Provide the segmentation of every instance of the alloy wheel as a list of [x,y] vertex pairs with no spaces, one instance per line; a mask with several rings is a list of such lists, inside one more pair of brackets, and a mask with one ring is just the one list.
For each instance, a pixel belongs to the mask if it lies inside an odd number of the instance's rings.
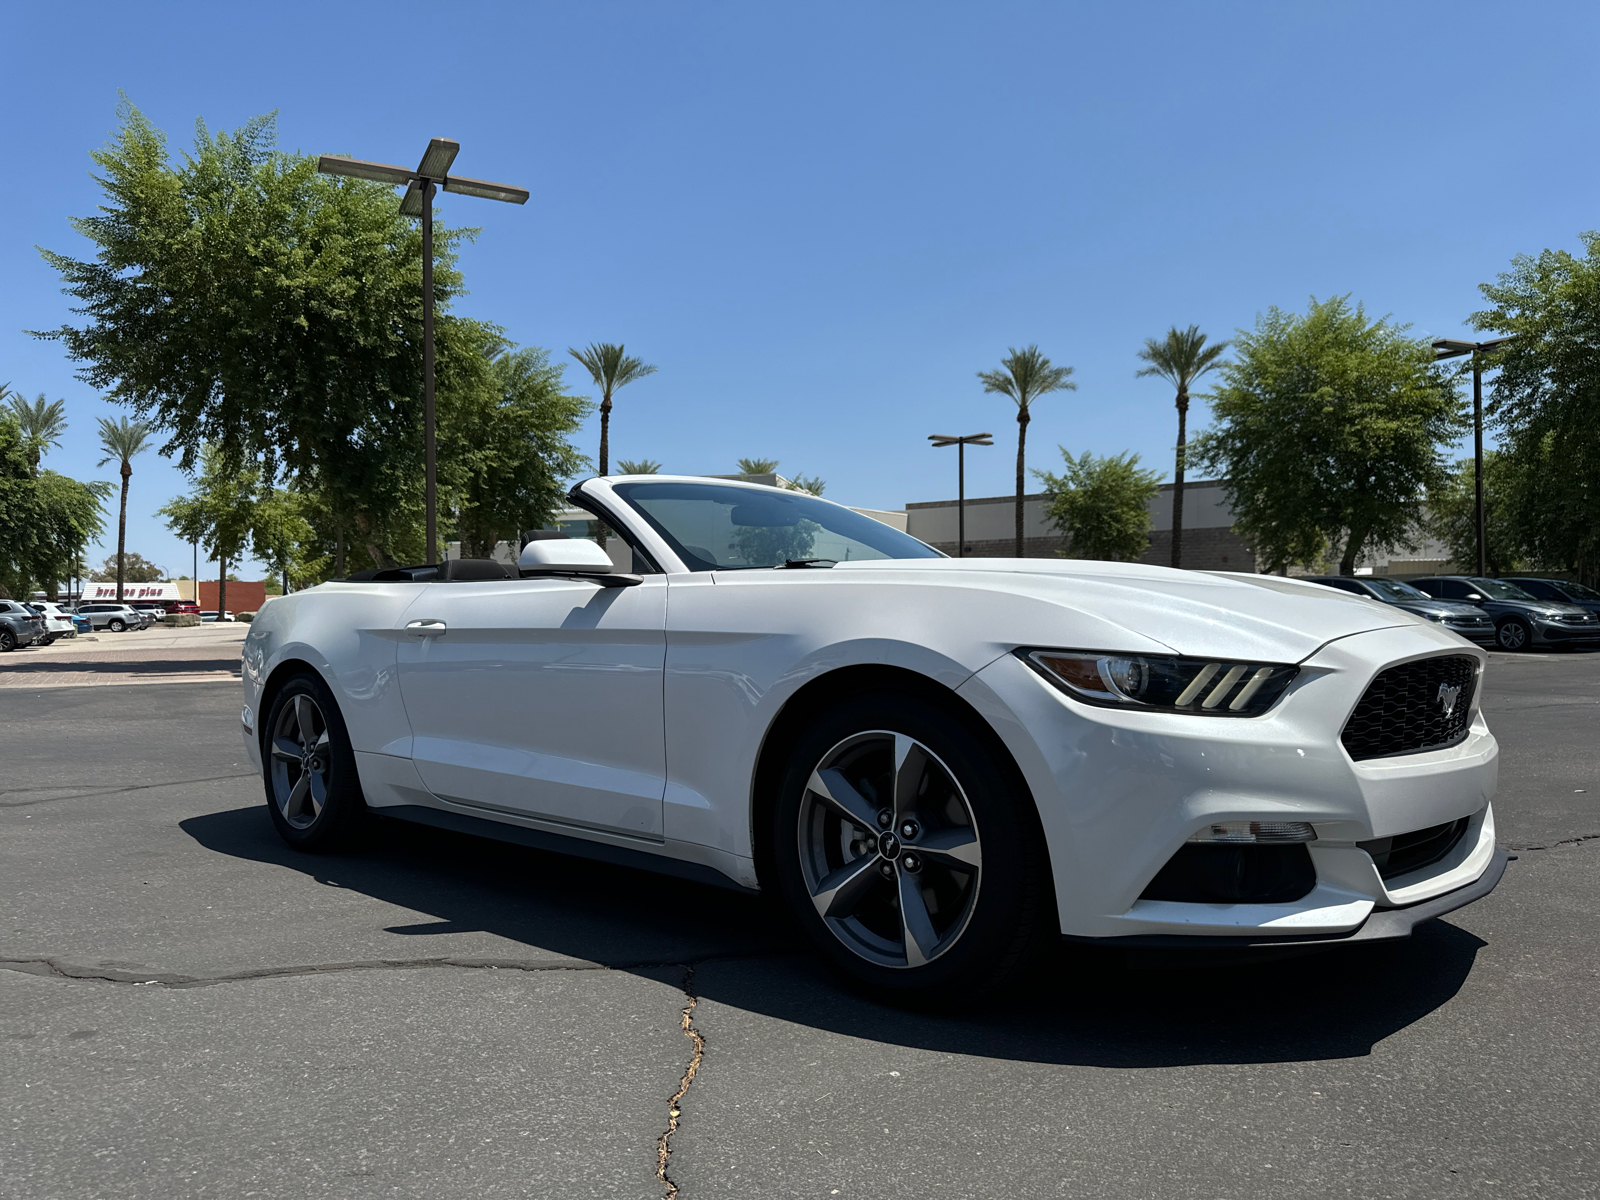
[[270,750],[273,799],[286,823],[295,829],[306,829],[316,821],[328,800],[328,778],[331,750],[327,719],[310,695],[302,693],[294,696],[282,707],[272,732]]
[[1510,651],[1521,650],[1527,641],[1528,630],[1520,621],[1512,620],[1501,625],[1497,633],[1497,639],[1502,649]]
[[979,834],[968,799],[952,773],[931,749],[905,734],[871,730],[846,739],[829,750],[812,770],[799,809],[798,845],[804,884],[817,911],[831,932],[857,956],[885,967],[917,968],[950,951],[966,930],[979,890],[982,862]]

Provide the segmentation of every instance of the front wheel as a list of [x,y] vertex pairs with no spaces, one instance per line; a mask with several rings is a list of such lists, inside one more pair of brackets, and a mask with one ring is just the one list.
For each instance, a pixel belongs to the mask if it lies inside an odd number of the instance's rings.
[[938,1004],[958,1003],[1005,985],[1027,969],[1057,933],[1048,857],[1030,795],[1003,751],[949,711],[908,694],[892,692],[857,696],[823,716],[799,739],[781,785],[773,827],[774,864],[787,905],[820,950],[851,978],[888,997]]
[[111,632],[123,632],[127,627],[124,621],[118,618],[114,618],[108,622],[107,627]]
[[1520,618],[1512,617],[1499,624],[1496,633],[1496,642],[1500,649],[1513,652],[1527,649],[1531,642],[1531,630],[1528,624]]
[[353,839],[366,812],[348,733],[331,691],[319,677],[305,672],[290,679],[275,696],[263,728],[262,745],[263,772],[268,810],[278,833],[291,847],[316,852],[342,848]]
[[17,640],[15,635],[11,629],[0,626],[0,652],[9,652],[15,649],[17,645]]

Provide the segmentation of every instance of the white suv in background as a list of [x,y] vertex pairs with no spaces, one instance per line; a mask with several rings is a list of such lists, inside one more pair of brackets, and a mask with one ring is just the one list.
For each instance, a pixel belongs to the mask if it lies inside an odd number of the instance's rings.
[[28,605],[40,614],[45,620],[45,636],[41,640],[41,644],[48,645],[61,638],[75,636],[76,630],[71,614],[53,602],[32,602]]
[[77,612],[89,617],[95,630],[106,629],[116,633],[131,629],[142,630],[148,625],[149,621],[128,605],[111,602],[90,602],[78,605]]

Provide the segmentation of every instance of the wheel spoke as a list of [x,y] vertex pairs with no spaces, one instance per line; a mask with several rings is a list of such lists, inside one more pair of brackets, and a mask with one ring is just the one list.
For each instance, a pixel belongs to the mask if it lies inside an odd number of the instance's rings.
[[819,913],[824,917],[843,918],[854,910],[861,898],[879,878],[876,856],[868,854],[854,860],[837,869],[818,882],[811,898]]
[[919,796],[918,791],[927,773],[929,762],[927,753],[922,746],[909,737],[896,733],[894,737],[894,762],[893,807],[896,827],[904,819],[914,813]]
[[928,861],[973,872],[981,865],[981,852],[977,836],[968,828],[956,827],[939,831],[916,843],[912,849]]
[[299,764],[302,757],[300,749],[293,741],[286,737],[280,736],[273,739],[271,754],[274,759]]
[[901,865],[897,870],[899,909],[903,931],[904,948],[908,967],[917,967],[930,960],[934,955],[938,940],[923,898],[917,874],[906,870]]
[[836,768],[813,772],[808,787],[809,791],[846,819],[868,830],[877,830],[876,809]]
[[309,792],[309,773],[302,772],[290,791],[283,805],[283,814],[286,820],[294,821],[303,808],[306,797]]
[[326,782],[322,771],[313,770],[307,773],[309,780],[309,795],[311,803],[311,814],[314,821],[320,814],[327,798]]
[[315,710],[309,698],[303,694],[295,697],[295,716],[301,745],[310,748],[315,742],[313,714]]

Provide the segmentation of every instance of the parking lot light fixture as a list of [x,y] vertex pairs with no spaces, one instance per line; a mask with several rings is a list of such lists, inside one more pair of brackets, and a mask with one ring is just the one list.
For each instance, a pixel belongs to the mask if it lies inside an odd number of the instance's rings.
[[453,139],[432,138],[415,170],[400,166],[331,155],[319,156],[319,173],[366,179],[407,188],[399,207],[400,214],[420,218],[423,232],[422,263],[426,546],[429,563],[438,563],[436,476],[433,249],[432,201],[436,190],[524,205],[529,198],[529,190],[515,186],[450,176],[448,172],[461,148]]
[[987,432],[971,435],[928,435],[935,449],[954,445],[958,447],[958,557],[965,557],[964,516],[964,452],[966,444],[992,446],[992,434]]
[[1441,338],[1432,341],[1436,361],[1471,355],[1473,376],[1476,574],[1481,577],[1487,575],[1486,562],[1485,518],[1483,472],[1483,430],[1481,382],[1482,378],[1482,355],[1513,339],[1516,335],[1480,342]]

